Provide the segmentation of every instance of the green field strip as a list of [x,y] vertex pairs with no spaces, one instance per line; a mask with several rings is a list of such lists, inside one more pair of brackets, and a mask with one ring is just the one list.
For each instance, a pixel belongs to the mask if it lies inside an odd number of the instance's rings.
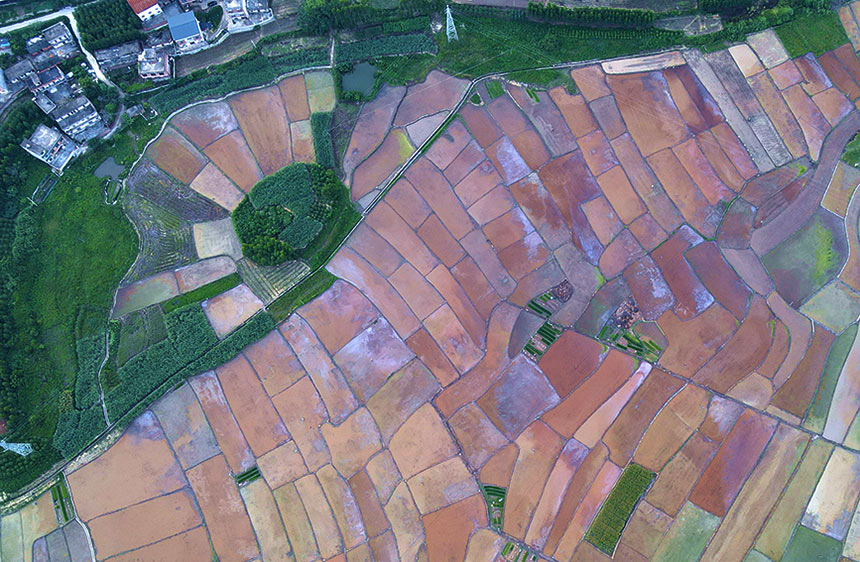
[[258,479],[262,476],[258,467],[255,466],[241,473],[233,476],[235,480],[238,485],[245,485]]
[[54,510],[59,526],[64,525],[73,519],[75,515],[74,509],[67,486],[63,478],[57,484],[53,485],[50,489]]
[[626,524],[641,497],[652,483],[656,474],[643,467],[632,463],[626,467],[618,481],[608,496],[589,528],[585,538],[597,548],[607,554],[612,555],[620,538]]
[[187,305],[203,301],[223,293],[233,288],[242,283],[242,277],[236,272],[233,273],[166,301],[162,305],[164,312],[167,313]]
[[800,525],[798,525],[781,562],[838,562],[843,546],[841,542],[833,538]]
[[699,559],[720,522],[720,518],[701,509],[688,501],[680,511],[674,523],[659,546],[650,562],[666,562],[695,561]]
[[803,427],[817,433],[823,432],[832,400],[841,371],[858,331],[858,325],[854,324],[836,338],[828,354],[819,386],[816,396],[803,423]]

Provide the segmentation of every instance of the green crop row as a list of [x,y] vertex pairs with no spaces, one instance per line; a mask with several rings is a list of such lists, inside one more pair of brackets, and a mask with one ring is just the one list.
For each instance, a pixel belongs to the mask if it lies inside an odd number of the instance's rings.
[[605,553],[612,555],[619,540],[626,524],[639,500],[654,480],[656,474],[641,466],[632,463],[627,466],[613,489],[610,493],[588,530],[585,539]]
[[209,283],[198,288],[173,298],[163,303],[162,307],[165,313],[169,313],[185,306],[209,299],[235,287],[240,284],[242,280],[238,273],[233,273],[222,278]]
[[422,32],[412,34],[386,36],[337,45],[335,49],[335,62],[339,64],[345,62],[352,62],[386,56],[425,53],[436,53],[438,49],[432,38]]
[[233,476],[236,482],[239,486],[247,484],[256,480],[261,477],[261,473],[258,467],[255,466],[241,473]]
[[332,114],[329,112],[319,112],[311,115],[311,120],[316,160],[319,165],[328,168],[335,168],[335,158],[333,152],[333,146],[330,132],[331,130]]

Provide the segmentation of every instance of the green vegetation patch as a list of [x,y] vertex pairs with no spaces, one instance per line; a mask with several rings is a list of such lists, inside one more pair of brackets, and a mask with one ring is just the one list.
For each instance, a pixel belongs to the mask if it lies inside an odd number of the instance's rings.
[[335,231],[345,236],[342,223],[348,224],[350,230],[354,223],[352,213],[357,214],[352,208],[347,188],[338,180],[334,172],[316,164],[294,163],[259,182],[232,213],[233,223],[243,248],[244,255],[259,265],[272,266],[300,258],[311,261],[325,245],[313,245],[314,241],[321,237],[324,229],[328,232]]
[[488,511],[488,517],[491,528],[501,532],[503,525],[503,521],[506,492],[506,488],[490,485],[481,484],[481,490],[487,505]]
[[74,507],[70,497],[67,485],[63,476],[61,476],[60,481],[53,485],[50,489],[51,496],[54,509],[57,520],[60,526],[64,525],[73,519],[75,515]]
[[335,160],[333,150],[333,144],[331,134],[332,112],[319,112],[311,115],[311,121],[315,153],[317,163],[326,168],[335,168]]
[[246,485],[260,478],[261,477],[261,473],[258,467],[254,466],[234,476],[236,483],[241,486]]
[[816,57],[849,41],[837,13],[830,10],[820,13],[812,13],[801,16],[774,29],[790,57],[794,58],[812,52]]
[[297,309],[309,302],[327,290],[337,278],[325,269],[320,269],[293,288],[279,297],[269,305],[267,309],[276,322],[280,323],[287,318]]
[[847,144],[842,155],[841,159],[848,164],[856,168],[860,166],[860,135],[855,135]]
[[506,76],[509,80],[520,83],[539,87],[543,89],[549,89],[558,86],[562,86],[572,95],[578,93],[578,89],[574,81],[567,70],[551,69],[543,69],[541,70],[529,70],[510,72]]
[[209,299],[237,286],[242,283],[242,279],[238,273],[231,274],[171,299],[163,303],[162,307],[165,313],[169,313],[182,307]]
[[100,396],[98,378],[98,373],[105,355],[107,342],[105,333],[101,332],[95,335],[77,340],[76,345],[77,364],[78,366],[74,394],[76,408],[84,409],[98,402]]
[[97,1],[80,6],[74,10],[75,17],[78,23],[84,45],[89,50],[103,49],[113,45],[130,41],[143,39],[144,35],[141,30],[141,21],[131,9],[126,0],[97,0]]
[[836,562],[842,551],[842,543],[833,538],[800,525],[799,524],[780,562],[807,562],[811,561]]
[[613,489],[610,493],[591,525],[586,535],[586,540],[605,553],[612,555],[621,536],[622,532],[636,505],[656,476],[653,472],[639,465],[631,463],[627,466]]
[[165,390],[188,377],[218,366],[231,359],[246,346],[260,339],[275,327],[275,323],[267,313],[261,311],[221,341],[210,326],[200,305],[195,304],[164,315],[168,337],[144,350],[118,369],[119,384],[105,395],[105,400],[109,416],[112,422],[122,418],[130,420],[146,406],[148,398],[155,399],[159,389]]
[[505,93],[504,88],[501,82],[493,80],[486,83],[486,87],[487,93],[491,100],[503,95]]
[[439,50],[433,39],[425,33],[414,33],[412,34],[383,36],[365,40],[337,45],[335,49],[335,63],[353,62],[385,56],[427,53],[435,53]]

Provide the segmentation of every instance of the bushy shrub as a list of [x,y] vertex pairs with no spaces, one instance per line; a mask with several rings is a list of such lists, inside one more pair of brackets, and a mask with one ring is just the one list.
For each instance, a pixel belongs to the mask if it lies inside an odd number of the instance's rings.
[[61,452],[65,458],[71,458],[82,450],[94,440],[106,427],[103,410],[100,404],[95,404],[83,410],[73,410],[61,413],[58,422],[53,439],[54,448]]
[[79,409],[84,409],[98,402],[99,398],[98,372],[104,357],[106,349],[105,335],[102,333],[86,338],[76,340],[76,351],[78,366],[76,377],[74,398],[75,406]]
[[337,45],[335,49],[335,59],[338,63],[364,60],[382,56],[401,55],[424,53],[438,53],[438,47],[431,37],[423,33],[415,33],[413,34],[384,36],[351,43]]
[[322,223],[308,216],[299,216],[288,225],[278,237],[295,249],[303,249],[317,236],[323,227]]
[[329,230],[336,229],[336,233],[345,234],[346,230],[339,224],[344,215],[344,209],[351,209],[348,191],[338,179],[334,172],[317,164],[295,163],[260,181],[232,213],[234,227],[243,246],[243,253],[258,265],[276,265],[298,257],[311,261],[318,259],[314,253],[321,247],[313,244],[317,239],[331,240]]
[[651,27],[656,19],[656,13],[650,10],[598,7],[585,7],[569,8],[550,2],[545,3],[529,1],[526,12],[529,17],[546,21],[551,21],[582,25],[604,25],[631,28],[644,28]]
[[98,0],[98,1],[83,5],[75,9],[75,17],[79,25],[83,44],[90,50],[101,49],[129,41],[142,39],[144,35],[141,30],[142,23],[132,10],[126,0]]

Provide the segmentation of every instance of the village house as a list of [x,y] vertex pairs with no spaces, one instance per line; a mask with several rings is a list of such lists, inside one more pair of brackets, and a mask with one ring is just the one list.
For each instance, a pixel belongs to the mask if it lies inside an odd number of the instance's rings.
[[127,0],[128,4],[141,21],[146,22],[157,16],[162,15],[162,9],[157,0]]
[[178,50],[186,52],[194,50],[200,47],[204,44],[204,38],[196,18],[192,12],[186,12],[173,16],[169,16],[167,20],[170,33],[173,40]]
[[169,55],[165,51],[152,48],[147,48],[142,51],[138,57],[138,73],[141,78],[145,80],[161,80],[170,78],[170,64]]
[[21,147],[31,155],[50,166],[57,174],[61,174],[64,168],[77,153],[80,147],[73,141],[54,128],[39,124],[31,136],[21,142]]
[[140,42],[136,40],[116,45],[103,49],[95,50],[93,53],[102,70],[108,72],[133,66],[137,63],[138,57],[142,50]]

